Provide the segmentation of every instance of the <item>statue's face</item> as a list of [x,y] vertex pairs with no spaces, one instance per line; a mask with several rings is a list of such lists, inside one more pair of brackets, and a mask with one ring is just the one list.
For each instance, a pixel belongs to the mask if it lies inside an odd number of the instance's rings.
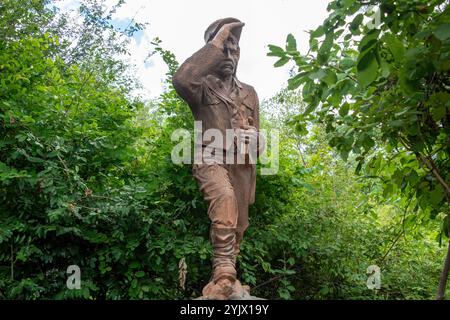
[[225,57],[224,60],[220,62],[219,70],[222,76],[227,77],[232,75],[235,73],[239,59],[240,54],[240,50],[237,38],[231,33],[229,37],[224,44],[224,53]]

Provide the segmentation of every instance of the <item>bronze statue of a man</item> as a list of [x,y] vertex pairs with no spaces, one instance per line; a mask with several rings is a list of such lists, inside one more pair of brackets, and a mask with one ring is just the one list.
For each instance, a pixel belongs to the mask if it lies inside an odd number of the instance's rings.
[[[259,104],[257,94],[252,86],[239,82],[235,75],[240,54],[239,41],[244,23],[234,18],[225,18],[213,22],[205,32],[205,45],[182,64],[173,77],[173,84],[176,91],[189,105],[195,120],[202,123],[202,136],[199,148],[203,153],[203,160],[210,160],[194,163],[193,173],[206,200],[209,204],[208,214],[211,220],[210,236],[213,247],[213,272],[211,280],[203,289],[203,297],[210,299],[227,299],[248,294],[249,288],[241,285],[237,278],[235,264],[244,232],[248,226],[248,208],[255,198],[256,173],[255,160],[263,148],[262,137],[259,132]],[[222,134],[220,138],[205,134],[212,129]],[[222,138],[227,136],[230,131],[233,139]],[[209,152],[205,152],[209,145]]]

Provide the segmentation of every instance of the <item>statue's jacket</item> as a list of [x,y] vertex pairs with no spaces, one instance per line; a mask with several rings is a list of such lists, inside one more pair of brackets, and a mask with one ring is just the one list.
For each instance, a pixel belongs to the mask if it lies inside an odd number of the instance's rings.
[[[226,130],[238,128],[243,124],[251,124],[259,131],[259,102],[256,92],[252,86],[242,83],[233,76],[234,88],[230,94],[226,94],[223,88],[222,80],[213,74],[213,70],[217,70],[218,64],[226,57],[222,51],[211,43],[207,44],[185,61],[173,76],[173,84],[176,91],[188,104],[195,120],[202,122],[202,142],[203,146],[210,144],[214,138],[203,137],[203,133],[209,129],[218,129],[222,133],[224,150],[228,151],[235,146],[229,144],[226,140],[227,134]],[[241,177],[234,177],[249,190],[248,204],[253,203],[256,183],[256,169],[254,164],[244,165],[247,169],[233,170]]]

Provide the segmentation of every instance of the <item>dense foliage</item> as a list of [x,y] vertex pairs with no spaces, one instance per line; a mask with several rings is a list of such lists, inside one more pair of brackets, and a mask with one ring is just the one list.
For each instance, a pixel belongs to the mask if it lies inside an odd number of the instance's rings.
[[[441,0],[426,1],[420,0],[385,0],[375,1],[335,0],[328,5],[330,15],[321,26],[310,32],[310,48],[307,54],[300,54],[293,35],[288,35],[285,49],[272,45],[269,54],[280,58],[274,66],[280,66],[292,60],[296,65],[293,77],[289,81],[289,89],[295,89],[301,86],[301,94],[308,107],[292,119],[299,133],[307,134],[307,124],[312,122],[323,123],[328,134],[329,144],[337,150],[345,161],[351,154],[358,163],[355,171],[382,181],[386,198],[400,195],[413,209],[403,222],[406,227],[420,223],[425,220],[437,218],[442,224],[439,240],[449,237],[450,169],[450,12],[449,1]],[[450,245],[449,255],[441,282],[441,296],[450,261]]]
[[[100,1],[84,0],[79,11],[84,21],[79,25],[53,10],[50,2],[38,0],[5,0],[0,3],[0,299],[176,299],[196,297],[209,278],[211,265],[211,247],[208,240],[209,220],[206,214],[206,205],[192,177],[190,165],[173,165],[170,152],[177,141],[171,141],[172,132],[179,128],[192,129],[192,119],[189,109],[170,86],[170,77],[178,65],[174,55],[163,49],[159,39],[154,40],[155,54],[161,55],[168,67],[166,90],[159,98],[145,103],[131,94],[137,84],[130,75],[132,68],[122,60],[129,37],[143,26],[132,22],[127,30],[118,30],[111,22],[112,11],[107,11]],[[329,124],[310,124],[308,135],[299,134],[298,115],[308,111],[309,98],[290,91],[283,91],[262,105],[262,124],[265,129],[280,128],[279,171],[276,175],[257,176],[257,200],[250,210],[250,227],[245,236],[238,271],[243,281],[251,286],[255,295],[276,299],[428,299],[434,296],[444,251],[434,239],[439,235],[437,221],[424,214],[417,215],[406,197],[389,197],[381,180],[365,179],[353,173],[360,160],[350,156],[346,163],[326,144],[330,136]],[[375,263],[382,268],[382,288],[376,291],[367,289],[367,267]],[[67,268],[77,264],[81,270],[81,289],[66,288]],[[427,179],[433,191],[437,187],[430,175],[414,164],[418,182]],[[179,264],[184,260],[187,266],[185,289],[179,284]],[[380,146],[376,151],[383,154],[383,161],[389,160],[392,150]],[[386,169],[383,180],[396,182]],[[402,165],[405,160],[394,158]]]

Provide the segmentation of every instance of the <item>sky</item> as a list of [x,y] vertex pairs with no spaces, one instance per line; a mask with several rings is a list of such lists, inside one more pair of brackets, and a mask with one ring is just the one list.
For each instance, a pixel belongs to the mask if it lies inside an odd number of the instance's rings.
[[[288,64],[280,68],[273,68],[276,58],[267,56],[268,43],[284,47],[287,34],[291,33],[296,37],[299,50],[305,54],[308,49],[309,31],[317,28],[327,16],[326,7],[330,0],[229,0],[225,1],[211,0],[128,0],[113,16],[113,22],[119,26],[126,25],[133,18],[138,22],[148,24],[145,30],[136,34],[130,43],[131,62],[136,65],[136,74],[144,88],[138,93],[145,98],[156,98],[163,90],[163,82],[167,68],[161,58],[155,55],[147,59],[148,55],[152,50],[151,41],[156,37],[161,39],[163,48],[174,53],[177,59],[181,63],[204,45],[203,35],[206,28],[215,20],[226,17],[235,17],[245,23],[240,40],[241,55],[236,76],[240,81],[252,85],[256,90],[261,100],[270,98],[286,85],[292,65]],[[77,8],[78,0],[62,0],[57,3],[62,11]],[[111,6],[117,0],[106,0]]]

